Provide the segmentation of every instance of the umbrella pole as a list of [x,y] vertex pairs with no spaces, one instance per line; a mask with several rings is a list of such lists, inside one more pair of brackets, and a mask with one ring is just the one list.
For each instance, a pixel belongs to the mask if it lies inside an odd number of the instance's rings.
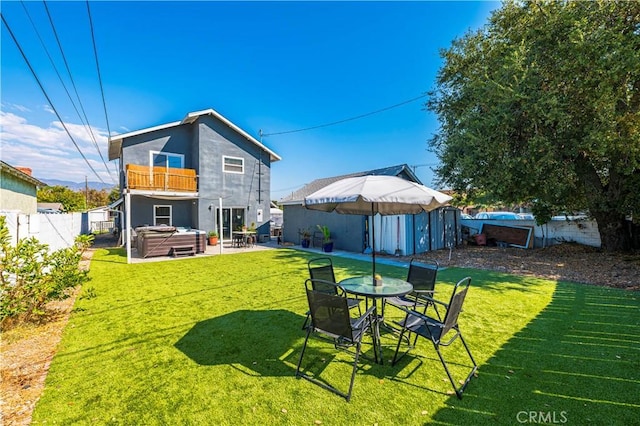
[[375,253],[375,218],[374,203],[372,203],[372,221],[371,225],[372,235],[372,265],[373,263],[372,270],[373,270],[372,274],[372,278],[375,279],[376,270]]

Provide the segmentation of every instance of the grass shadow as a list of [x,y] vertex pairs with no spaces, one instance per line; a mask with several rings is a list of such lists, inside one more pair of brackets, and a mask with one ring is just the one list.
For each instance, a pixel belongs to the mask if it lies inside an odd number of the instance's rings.
[[240,310],[196,323],[174,346],[199,365],[207,366],[220,365],[230,365],[247,374],[257,376],[292,376],[294,372],[291,367],[292,349],[299,340],[300,333],[296,332],[304,321],[304,317],[286,310]]
[[454,398],[433,417],[440,424],[504,424],[560,422],[570,424],[637,424],[640,417],[640,392],[639,361],[640,339],[639,293],[612,293],[605,288],[559,282],[551,303],[532,321],[514,336],[480,367],[478,378],[472,379],[461,402]]

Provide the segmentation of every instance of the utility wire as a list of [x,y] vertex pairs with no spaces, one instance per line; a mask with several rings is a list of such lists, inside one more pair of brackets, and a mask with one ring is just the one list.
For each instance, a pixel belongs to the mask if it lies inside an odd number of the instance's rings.
[[23,50],[5,18],[1,12],[0,17],[5,26],[30,70],[42,92],[51,107],[59,120],[61,124],[82,157],[89,167],[102,183],[106,183],[91,165],[71,134],[69,130],[51,100],[43,86],[34,69],[25,54]]
[[[73,77],[67,60],[63,50],[62,45],[57,32],[51,15],[45,0],[42,0],[57,43],[72,85],[80,106],[80,108],[84,116],[85,120],[88,126],[89,121],[84,108],[76,86]],[[89,125],[90,133],[91,137],[96,148],[108,174],[111,178],[111,173],[102,154],[94,134]]]
[[[89,124],[84,121],[61,75],[51,55],[44,42],[40,33],[23,1],[21,0],[20,2],[47,56],[52,66],[78,117],[92,139],[95,147],[102,158],[102,155],[100,151],[94,134]],[[111,172],[107,169],[108,174],[112,177]]]
[[109,139],[111,136],[111,132],[108,117],[103,85],[101,75],[95,38],[94,29],[91,12],[90,9],[89,0],[87,0],[86,3],[90,27],[96,65],[97,72],[101,94],[103,107],[104,111],[108,134]]
[[407,104],[423,98],[427,96],[427,94],[423,94],[419,96],[402,102],[397,104],[393,105],[377,110],[342,120],[314,126],[293,130],[277,132],[269,133],[265,133],[260,136],[271,136],[278,135],[301,132],[335,125],[350,121],[356,120],[362,118],[382,112]]

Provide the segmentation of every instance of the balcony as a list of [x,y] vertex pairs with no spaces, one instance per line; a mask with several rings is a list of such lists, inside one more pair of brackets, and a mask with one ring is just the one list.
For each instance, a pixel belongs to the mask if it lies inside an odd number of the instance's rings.
[[192,169],[157,167],[150,168],[149,166],[132,164],[126,164],[126,184],[129,189],[170,192],[197,192],[198,185],[196,171]]

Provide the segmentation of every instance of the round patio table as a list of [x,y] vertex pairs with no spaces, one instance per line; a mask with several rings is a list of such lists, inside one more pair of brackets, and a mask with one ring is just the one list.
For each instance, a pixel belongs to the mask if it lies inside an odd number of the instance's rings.
[[374,331],[378,347],[374,349],[378,351],[380,363],[383,364],[382,349],[380,341],[380,336],[379,327],[383,320],[382,316],[378,315],[377,300],[381,298],[403,296],[409,293],[413,290],[412,284],[402,279],[387,277],[382,277],[382,285],[375,286],[372,275],[366,275],[347,278],[339,282],[338,286],[342,288],[347,293],[372,299],[372,303],[376,308]]

